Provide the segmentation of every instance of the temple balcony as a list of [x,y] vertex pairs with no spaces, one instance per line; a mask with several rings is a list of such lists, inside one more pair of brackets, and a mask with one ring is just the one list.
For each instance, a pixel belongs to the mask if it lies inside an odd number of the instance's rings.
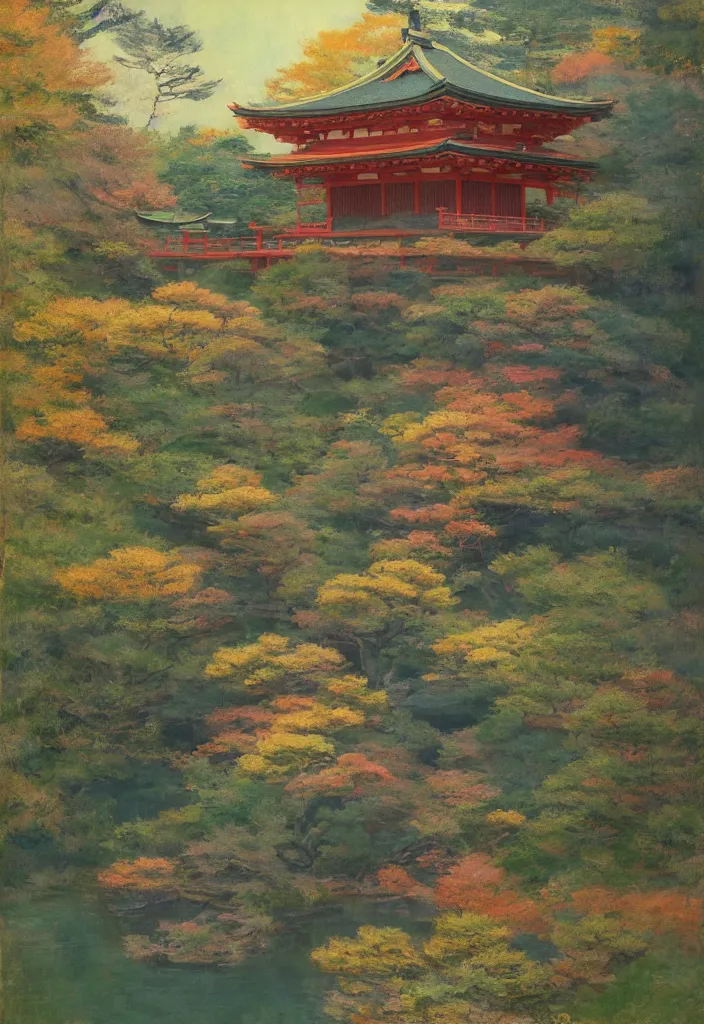
[[280,255],[290,256],[299,245],[314,242],[336,246],[344,246],[366,241],[412,240],[427,237],[466,235],[506,235],[527,241],[543,234],[551,227],[541,218],[526,216],[506,216],[471,213],[455,213],[440,207],[434,227],[420,226],[416,228],[383,227],[335,229],[331,220],[318,223],[300,224],[290,230],[274,234],[273,229],[260,225],[251,225],[252,235],[232,237],[212,237],[204,231],[183,230],[180,236],[169,235],[149,256],[156,259],[178,258],[199,261],[221,261],[242,258],[280,258]]

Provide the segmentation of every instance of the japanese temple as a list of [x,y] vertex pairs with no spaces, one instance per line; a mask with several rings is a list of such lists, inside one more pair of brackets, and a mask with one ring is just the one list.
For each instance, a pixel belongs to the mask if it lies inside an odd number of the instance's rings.
[[[593,177],[597,165],[546,146],[583,125],[611,115],[613,101],[560,98],[520,86],[472,65],[422,30],[415,10],[402,34],[402,47],[368,74],[346,86],[299,101],[267,106],[245,106],[234,102],[230,107],[243,128],[262,132],[291,145],[291,152],[243,159],[244,165],[295,181],[298,192],[297,226],[282,234],[254,224],[250,240],[200,237],[183,230],[182,251],[191,249],[194,258],[232,259],[247,255],[254,268],[291,255],[300,241],[347,244],[372,239],[407,239],[438,235],[489,236],[530,240],[545,231],[544,221],[528,213],[527,198],[530,190],[541,190],[550,205],[556,196],[577,195],[580,184]],[[174,257],[177,239],[153,256]],[[311,222],[306,214],[323,208],[325,217]]]

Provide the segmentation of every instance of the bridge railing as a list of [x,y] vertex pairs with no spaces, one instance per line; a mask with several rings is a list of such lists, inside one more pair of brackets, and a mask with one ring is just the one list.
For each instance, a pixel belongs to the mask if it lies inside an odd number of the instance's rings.
[[258,246],[256,237],[246,236],[219,238],[213,238],[206,235],[195,235],[185,232],[180,237],[167,236],[162,251],[175,255],[180,255],[193,253],[214,254],[252,250],[257,250]]

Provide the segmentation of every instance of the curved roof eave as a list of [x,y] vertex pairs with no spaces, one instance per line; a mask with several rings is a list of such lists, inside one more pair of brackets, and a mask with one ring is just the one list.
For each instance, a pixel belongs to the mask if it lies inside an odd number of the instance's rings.
[[[229,108],[238,116],[255,119],[306,118],[324,119],[347,113],[361,113],[385,109],[399,109],[424,103],[444,96],[486,107],[533,110],[557,114],[562,113],[575,116],[608,116],[613,106],[612,100],[573,99],[549,95],[501,78],[472,64],[443,45],[435,42],[426,47],[410,41],[376,69],[345,86],[289,103],[257,107],[247,107],[232,103]],[[385,85],[391,72],[402,68],[411,57],[415,58],[427,86],[415,95],[385,99],[377,94],[360,101],[353,95],[376,85]],[[477,85],[486,84],[486,89],[468,88],[452,78],[472,77]],[[447,65],[446,69],[436,67],[433,60]]]
[[[357,104],[352,107],[344,107],[317,109],[308,111],[300,110],[291,115],[291,120],[298,118],[314,118],[322,120],[348,113],[365,113],[381,110],[401,109],[444,98],[467,102],[473,105],[498,109],[513,109],[540,110],[548,113],[565,114],[580,117],[608,116],[613,105],[612,101],[601,101],[597,104],[584,103],[584,107],[577,105],[567,110],[557,110],[553,108],[539,108],[535,103],[492,99],[480,94],[474,94],[454,87],[444,79],[419,97],[404,101],[395,100]],[[233,103],[231,107],[236,116],[244,118],[278,120],[287,113],[288,108],[250,108],[236,107]]]
[[341,154],[322,154],[316,155],[301,153],[271,158],[241,157],[243,164],[248,167],[277,168],[324,165],[335,163],[377,162],[405,157],[409,159],[446,153],[455,153],[484,159],[494,157],[520,163],[537,163],[555,166],[594,171],[599,167],[594,162],[553,154],[546,150],[537,152],[493,148],[479,145],[466,144],[460,141],[449,140],[440,144],[412,150],[382,151],[377,153]]

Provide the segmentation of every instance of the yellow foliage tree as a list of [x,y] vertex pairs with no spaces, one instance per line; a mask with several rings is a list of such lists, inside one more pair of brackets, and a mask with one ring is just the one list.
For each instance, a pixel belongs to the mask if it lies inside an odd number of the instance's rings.
[[299,772],[310,766],[334,759],[335,745],[320,734],[302,734],[273,731],[257,743],[257,753],[243,755],[238,762],[239,769],[246,774],[257,775],[276,779],[294,772]]
[[606,26],[608,27],[594,30],[592,37],[592,42],[595,50],[628,64],[636,63],[641,55],[641,40],[642,30],[637,28],[631,28],[620,26]]
[[211,678],[229,678],[233,683],[248,687],[264,685],[283,688],[304,678],[315,683],[330,672],[344,665],[345,659],[338,651],[313,644],[302,644],[292,648],[290,639],[274,634],[262,634],[256,643],[234,648],[223,647],[216,651],[206,670],[206,675]]
[[[141,371],[145,359],[186,373],[194,385],[209,385],[230,377],[237,383],[262,377],[273,379],[318,372],[323,355],[319,347],[301,339],[291,342],[266,325],[257,309],[245,302],[232,301],[186,281],[156,288],[152,302],[132,303],[122,299],[58,298],[14,326],[14,338],[28,355],[14,370],[18,380],[13,392],[14,404],[19,413],[18,438],[29,443],[53,441],[73,444],[95,457],[134,454],[140,446],[132,436],[109,429],[109,398],[102,398],[100,410],[84,383],[86,377],[110,372],[114,360],[127,361]],[[204,494],[178,499],[190,510],[211,508],[229,512],[226,498],[215,495],[241,488],[236,514],[261,511],[275,500],[263,489],[256,490],[261,477],[243,469],[235,481],[233,467],[222,467],[200,483]]]
[[[385,694],[369,692],[366,679],[348,674],[345,659],[336,650],[303,643],[293,648],[288,638],[266,633],[254,644],[216,650],[205,674],[211,678],[228,678],[243,688],[252,688],[262,701],[255,706],[241,707],[213,715],[213,724],[227,726],[228,730],[203,747],[203,754],[239,751],[238,771],[275,779],[334,760],[336,749],[329,736],[364,724],[368,716],[383,710],[387,704]],[[242,724],[253,728],[254,732],[242,732]],[[240,724],[240,729],[232,731],[232,723]]]
[[178,554],[161,552],[148,547],[127,547],[111,551],[108,558],[99,559],[88,565],[70,567],[57,573],[55,578],[62,588],[76,598],[124,603],[158,601],[166,601],[185,595],[193,589],[201,575],[201,567],[186,562]]
[[360,652],[363,670],[373,686],[379,681],[379,658],[382,650],[402,635],[420,631],[427,617],[451,608],[457,603],[446,583],[445,577],[426,564],[410,559],[376,561],[364,574],[341,574],[325,582],[319,590],[316,602],[317,613],[299,613],[298,620],[302,625],[310,624],[322,631],[356,645]]
[[530,1024],[530,1018],[510,1012],[517,1002],[543,997],[550,989],[553,967],[530,960],[526,954],[510,947],[511,931],[479,913],[443,914],[435,920],[432,937],[423,943],[414,942],[408,934],[397,928],[362,927],[353,939],[331,939],[327,945],[313,951],[312,960],[323,971],[337,975],[339,990],[330,997],[327,1009],[335,1019],[346,1021],[395,1021],[400,1024],[459,1024],[468,1020],[484,1024]]
[[276,495],[261,486],[261,474],[254,471],[230,465],[225,465],[215,470],[206,477],[198,481],[196,494],[185,494],[180,496],[172,507],[177,511],[184,512],[223,513],[233,516],[239,516],[260,510],[276,502]]

